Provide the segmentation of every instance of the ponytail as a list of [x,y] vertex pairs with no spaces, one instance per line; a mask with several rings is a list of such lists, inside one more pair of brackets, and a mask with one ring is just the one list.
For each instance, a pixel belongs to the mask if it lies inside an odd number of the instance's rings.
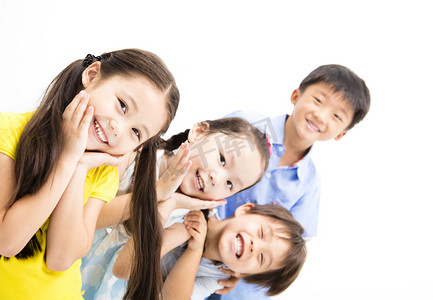
[[[166,95],[166,105],[168,113],[167,120],[160,132],[165,132],[176,113],[179,101],[179,92],[174,78],[162,60],[156,55],[150,52],[138,49],[124,49],[103,54],[97,57],[91,56],[73,62],[58,74],[47,88],[42,98],[42,102],[24,129],[16,149],[15,166],[15,180],[16,184],[6,210],[25,195],[37,192],[46,182],[57,162],[60,154],[63,140],[62,131],[62,116],[65,109],[80,90],[84,89],[82,82],[82,74],[88,65],[93,62],[95,58],[101,62],[101,79],[107,79],[114,75],[129,76],[133,75],[142,76],[148,79],[162,92]],[[19,259],[23,259],[31,257],[42,250],[41,243],[36,233],[24,248],[15,257]],[[37,233],[43,233],[40,228]]]
[[162,141],[160,148],[165,150],[166,154],[168,153],[166,152],[171,152],[179,148],[183,142],[185,142],[188,138],[188,136],[190,129],[186,129],[185,131],[178,134],[174,135],[169,139],[166,141]]
[[156,182],[156,147],[154,147],[155,142],[159,139],[159,135],[150,139],[144,144],[136,166],[135,175],[130,208],[130,217],[132,236],[134,243],[134,253],[132,259],[132,265],[130,277],[125,295],[123,300],[136,299],[151,300],[158,299],[161,291],[163,283],[160,262],[160,257],[162,242],[162,227],[159,217],[158,205],[155,186]]

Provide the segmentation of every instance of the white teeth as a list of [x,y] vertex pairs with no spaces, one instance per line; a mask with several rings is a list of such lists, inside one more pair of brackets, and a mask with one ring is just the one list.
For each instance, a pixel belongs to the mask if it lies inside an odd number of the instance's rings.
[[203,186],[204,188],[203,182],[197,171],[196,174],[197,185],[199,189],[199,190],[203,191]]
[[312,122],[307,120],[308,123],[312,129],[316,131],[320,131],[318,127],[313,124]]
[[96,131],[98,138],[99,136],[99,139],[105,143],[109,142],[108,141],[107,139],[100,128],[99,124],[96,120],[96,119],[94,120],[95,130]]
[[242,254],[243,250],[243,241],[239,234],[238,234],[235,239],[235,252],[237,257],[240,258]]

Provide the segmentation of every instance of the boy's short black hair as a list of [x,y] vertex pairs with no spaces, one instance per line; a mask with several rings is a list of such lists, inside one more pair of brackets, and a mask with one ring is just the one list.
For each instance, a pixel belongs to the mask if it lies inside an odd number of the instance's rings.
[[365,117],[369,110],[370,104],[370,95],[369,90],[364,81],[348,68],[347,67],[335,64],[331,64],[327,65],[322,65],[311,72],[301,83],[299,87],[300,92],[303,93],[306,89],[308,87],[314,84],[321,83],[328,84],[333,87],[334,92],[342,92],[354,111],[354,113],[352,121],[347,128],[347,130],[351,129]]
[[281,263],[282,266],[276,270],[271,270],[263,273],[246,275],[242,278],[245,282],[257,285],[268,289],[266,294],[269,296],[273,296],[279,294],[289,287],[292,284],[299,274],[305,262],[307,253],[306,248],[305,241],[303,237],[304,230],[301,225],[297,222],[289,211],[283,207],[275,204],[259,205],[255,204],[247,213],[270,217],[283,225],[283,229],[288,238],[285,238],[290,244],[289,250],[285,257]]

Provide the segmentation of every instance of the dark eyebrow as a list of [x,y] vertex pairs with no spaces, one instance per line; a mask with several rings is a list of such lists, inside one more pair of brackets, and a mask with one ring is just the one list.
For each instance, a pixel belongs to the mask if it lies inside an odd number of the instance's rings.
[[328,97],[327,96],[325,93],[319,90],[317,90],[316,93],[323,97],[326,101]]
[[[134,98],[125,90],[123,90],[124,93],[126,97],[132,105],[134,111],[137,112],[138,112],[138,106]],[[142,125],[140,126],[147,135],[147,137],[150,137],[150,132],[148,128],[144,125]]]

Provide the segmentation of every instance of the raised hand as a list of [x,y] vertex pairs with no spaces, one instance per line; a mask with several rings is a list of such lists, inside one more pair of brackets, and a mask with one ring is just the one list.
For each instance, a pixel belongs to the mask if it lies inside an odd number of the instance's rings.
[[179,193],[174,193],[170,198],[168,201],[173,201],[175,202],[175,206],[173,206],[177,209],[200,210],[205,209],[211,209],[216,207],[222,205],[226,204],[228,202],[224,199],[218,200],[203,200],[196,198],[190,197],[186,195]]
[[184,218],[184,223],[188,232],[191,236],[191,237],[188,243],[188,248],[195,251],[203,251],[204,243],[206,238],[207,230],[207,223],[203,214],[201,211],[190,211]]
[[183,143],[175,155],[171,156],[167,159],[167,167],[163,173],[158,180],[156,185],[157,193],[157,197],[160,202],[166,200],[175,193],[192,163],[189,159],[190,155],[187,143]]
[[106,153],[100,152],[84,152],[79,162],[81,166],[83,166],[88,170],[101,166],[107,165],[117,167],[121,167],[123,162],[128,158],[128,155],[114,156]]
[[89,98],[89,94],[82,90],[71,102],[66,108],[62,116],[63,120],[62,126],[63,138],[62,152],[60,156],[60,159],[70,160],[76,163],[80,160],[85,150],[87,144],[89,127],[92,119],[94,110],[92,106],[88,106]]
[[224,288],[215,291],[215,294],[219,294],[222,295],[227,294],[232,291],[240,280],[242,276],[238,273],[232,271],[232,270],[222,267],[220,267],[219,270],[228,275],[230,275],[230,278],[226,280],[219,280],[218,282],[219,284],[224,286]]

